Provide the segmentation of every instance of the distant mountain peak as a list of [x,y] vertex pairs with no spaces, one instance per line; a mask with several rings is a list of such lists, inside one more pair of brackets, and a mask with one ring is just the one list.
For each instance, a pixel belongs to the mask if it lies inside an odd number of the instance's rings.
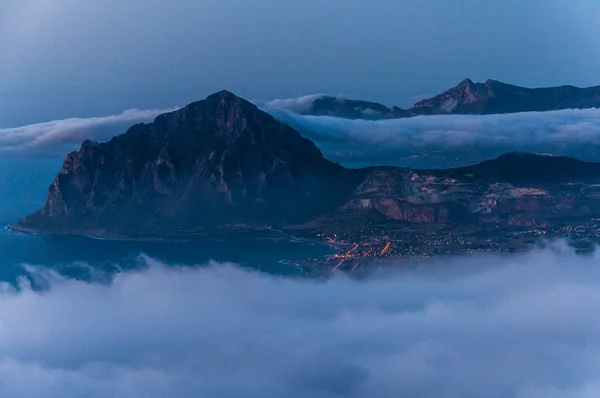
[[464,78],[457,86],[457,87],[466,86],[470,86],[474,84],[474,82],[469,78]]
[[425,115],[457,114],[472,115],[500,114],[524,112],[539,112],[566,109],[577,109],[600,108],[600,86],[581,88],[570,85],[542,88],[530,88],[513,85],[489,78],[483,82],[475,82],[469,78],[465,78],[453,87],[433,97],[420,100],[409,109],[402,109],[396,106],[388,107],[380,103],[329,96],[313,96],[308,108],[299,112],[306,115],[323,116],[330,116],[351,119],[357,119],[378,120],[402,118]]
[[249,101],[247,101],[228,90],[222,90],[220,91],[212,94],[206,97],[206,101],[213,101],[217,100],[226,101],[236,101],[241,100],[247,102]]
[[579,88],[571,86],[564,86],[544,88],[528,88],[507,84],[496,80],[488,79],[483,83],[474,82],[470,79],[465,79],[456,86],[434,97],[417,102],[408,112],[412,115],[455,114],[497,114],[579,108],[585,108],[600,107],[600,86],[585,88]]
[[395,107],[391,109],[382,104],[366,101],[352,100],[338,97],[328,96],[321,96],[313,101],[310,108],[307,113],[313,115],[342,117],[352,119],[379,119],[392,118],[403,111],[399,108]]
[[254,104],[246,100],[227,90],[222,90],[206,97],[204,100],[198,101],[188,105],[188,107],[196,107],[200,106],[205,107],[219,106],[234,107],[240,108],[241,107],[248,107],[251,109],[258,109]]

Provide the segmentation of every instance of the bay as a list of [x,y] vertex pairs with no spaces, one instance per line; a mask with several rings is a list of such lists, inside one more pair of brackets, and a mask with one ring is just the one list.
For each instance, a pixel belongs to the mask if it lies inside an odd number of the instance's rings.
[[14,283],[21,277],[30,275],[29,267],[41,267],[53,270],[64,276],[86,280],[109,279],[120,271],[141,267],[147,265],[146,256],[168,265],[201,266],[207,265],[210,261],[235,263],[240,266],[276,275],[301,275],[303,270],[294,264],[282,260],[322,257],[330,253],[330,249],[323,245],[281,240],[223,240],[207,239],[184,242],[157,241],[105,240],[82,236],[58,236],[20,233],[9,230],[8,226],[24,216],[42,207],[48,187],[60,169],[61,159],[50,158],[46,159],[0,159],[0,280]]

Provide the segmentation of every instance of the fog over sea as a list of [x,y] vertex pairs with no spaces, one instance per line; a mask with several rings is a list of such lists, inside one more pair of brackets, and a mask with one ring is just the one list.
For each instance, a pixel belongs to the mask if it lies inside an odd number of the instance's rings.
[[586,398],[600,395],[600,313],[600,252],[579,257],[561,241],[521,254],[441,258],[420,266],[380,270],[360,281],[339,271],[327,280],[303,277],[295,265],[279,263],[283,259],[323,256],[330,252],[327,246],[285,241],[237,241],[151,242],[99,240],[87,237],[30,235],[12,232],[4,227],[42,206],[48,187],[62,165],[62,157],[40,155],[36,157],[8,156],[0,161],[0,396],[48,398],[60,396],[113,397],[317,397],[447,397]]

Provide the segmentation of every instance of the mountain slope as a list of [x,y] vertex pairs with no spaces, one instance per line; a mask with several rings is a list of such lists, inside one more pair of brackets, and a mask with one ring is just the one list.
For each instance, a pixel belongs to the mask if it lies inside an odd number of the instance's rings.
[[552,183],[566,183],[576,181],[590,181],[594,182],[600,179],[600,163],[584,162],[570,157],[537,155],[528,153],[514,152],[505,154],[495,159],[490,160],[471,166],[453,169],[453,171],[463,174],[471,174],[475,178],[491,181],[519,184],[528,183],[541,183],[545,184]]
[[319,116],[331,116],[352,119],[365,119],[374,120],[396,118],[409,116],[408,111],[395,107],[389,108],[384,105],[374,102],[347,99],[329,96],[322,96],[314,100],[309,109],[305,114]]
[[440,170],[420,170],[390,167],[347,169],[325,159],[313,143],[250,103],[224,90],[172,113],[158,116],[152,123],[135,125],[125,133],[105,143],[85,141],[80,150],[67,155],[61,171],[50,187],[45,205],[41,210],[19,221],[13,228],[25,232],[89,234],[110,237],[171,237],[213,233],[217,230],[262,229],[266,227],[343,231],[349,230],[374,231],[373,227],[395,229],[400,224],[466,226],[476,231],[488,225],[505,226],[561,225],[570,220],[588,220],[600,217],[599,185],[600,181],[600,163],[589,163],[570,158],[513,153],[469,167]]
[[79,151],[68,154],[61,171],[51,186],[43,209],[19,222],[15,227],[22,230],[38,230],[51,232],[123,235],[131,236],[187,234],[226,224],[267,225],[273,223],[300,222],[333,209],[352,189],[356,173],[345,169],[325,159],[314,144],[289,127],[277,121],[254,105],[225,90],[174,112],[158,116],[153,123],[135,125],[125,133],[105,143],[85,141]]
[[542,88],[527,88],[508,84],[493,80],[488,80],[484,83],[475,83],[469,79],[465,79],[456,86],[434,97],[417,102],[413,107],[407,110],[396,107],[389,108],[379,103],[324,96],[315,99],[309,109],[303,114],[320,116],[325,115],[353,119],[367,119],[372,120],[400,118],[423,115],[458,114],[486,115],[536,111],[546,111],[566,109],[582,109],[600,107],[600,86],[585,88],[580,88],[572,86],[565,86]]
[[575,108],[588,108],[600,106],[600,86],[585,88],[580,88],[572,86],[566,86],[543,88],[528,88],[511,85],[493,80],[488,80],[484,83],[475,83],[469,79],[465,79],[456,86],[432,98],[417,102],[408,112],[417,115],[440,114],[490,114],[557,110]]

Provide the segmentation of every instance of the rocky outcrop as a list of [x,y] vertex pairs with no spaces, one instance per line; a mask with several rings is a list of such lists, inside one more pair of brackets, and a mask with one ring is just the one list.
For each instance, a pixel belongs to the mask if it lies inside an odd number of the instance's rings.
[[409,223],[430,224],[444,224],[449,221],[449,211],[445,206],[432,204],[415,204],[394,198],[383,198],[372,202],[372,207],[383,215],[395,221],[404,221]]
[[511,85],[494,80],[488,80],[484,83],[475,83],[469,79],[465,79],[456,86],[432,98],[417,102],[408,112],[417,115],[446,114],[496,114],[537,111],[545,111],[576,108],[590,108],[600,106],[600,86],[585,88],[580,88],[572,86],[565,86],[534,89]]
[[570,158],[545,156],[521,153],[510,153],[470,167],[440,170],[416,170],[397,168],[372,168],[354,192],[352,199],[340,209],[340,217],[345,218],[358,214],[369,215],[378,214],[394,221],[416,224],[443,225],[467,225],[473,228],[481,228],[488,223],[503,226],[522,226],[560,224],[570,219],[584,219],[594,215],[600,215],[600,204],[594,196],[594,190],[584,187],[593,187],[600,182],[600,164],[583,162]]
[[234,224],[266,225],[305,221],[333,209],[346,199],[357,182],[357,172],[345,169],[325,159],[315,145],[291,128],[277,121],[254,105],[224,90],[172,113],[158,116],[153,123],[135,125],[125,133],[105,143],[85,141],[79,150],[66,156],[62,170],[50,187],[45,205],[40,211],[20,221],[15,227],[23,230],[124,235],[131,236],[191,234],[218,226]]

